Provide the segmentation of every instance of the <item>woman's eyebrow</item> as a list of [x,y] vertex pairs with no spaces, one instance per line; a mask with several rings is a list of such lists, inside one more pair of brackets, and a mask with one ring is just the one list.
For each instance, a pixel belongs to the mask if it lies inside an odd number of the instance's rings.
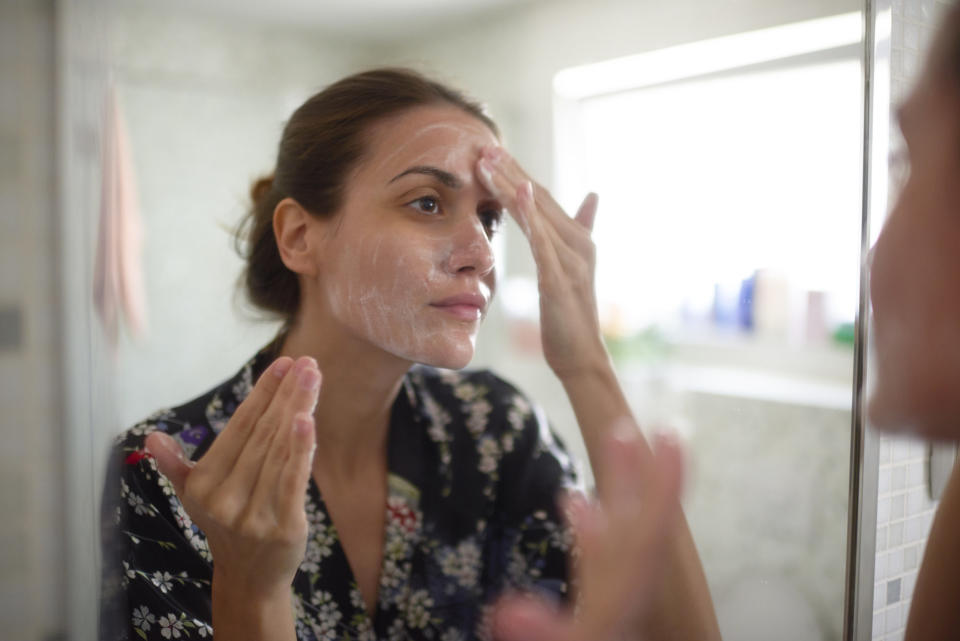
[[420,174],[432,176],[444,185],[452,189],[459,189],[462,185],[462,181],[453,174],[444,170],[431,166],[418,165],[408,168],[390,180],[388,184],[393,182],[404,176],[411,174]]

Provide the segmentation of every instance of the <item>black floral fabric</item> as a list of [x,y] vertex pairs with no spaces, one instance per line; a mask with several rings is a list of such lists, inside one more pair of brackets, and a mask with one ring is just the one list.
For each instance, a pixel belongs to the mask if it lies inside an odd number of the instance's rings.
[[[388,491],[383,559],[375,615],[368,615],[320,491],[311,479],[305,504],[310,529],[305,554],[292,586],[298,640],[452,640],[489,638],[485,616],[490,604],[506,588],[533,589],[566,599],[569,538],[557,515],[556,498],[561,489],[576,485],[575,467],[539,410],[513,386],[488,371],[448,371],[416,366],[408,372],[393,406],[388,434]],[[160,411],[117,437],[107,475],[103,504],[103,572],[100,627],[103,640],[146,640],[211,638],[211,585],[213,560],[204,535],[185,512],[172,487],[143,448],[145,436],[156,429],[172,435],[192,460],[201,458],[272,358],[266,349],[245,364],[235,376],[204,395],[177,408]]]

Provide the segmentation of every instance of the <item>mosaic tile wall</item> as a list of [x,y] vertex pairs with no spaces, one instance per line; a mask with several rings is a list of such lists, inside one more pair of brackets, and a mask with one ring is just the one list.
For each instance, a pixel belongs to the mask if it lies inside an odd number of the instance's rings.
[[[884,641],[902,641],[914,586],[936,505],[931,499],[928,488],[927,444],[917,440],[883,436],[880,443],[875,574],[872,639]],[[891,107],[895,108],[909,92],[912,82],[923,63],[924,55],[941,13],[948,3],[943,0],[892,0],[891,62]],[[890,147],[896,150],[903,142],[893,121]]]
[[880,447],[880,462],[878,486],[877,527],[874,597],[873,639],[887,641],[902,640],[914,586],[935,507],[927,488],[927,444],[916,440],[882,437]]

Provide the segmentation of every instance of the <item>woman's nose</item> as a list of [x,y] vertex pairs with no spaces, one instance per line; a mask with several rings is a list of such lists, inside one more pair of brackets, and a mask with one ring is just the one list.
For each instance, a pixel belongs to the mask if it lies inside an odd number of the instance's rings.
[[478,276],[484,276],[494,268],[494,256],[492,246],[487,231],[479,219],[474,216],[470,219],[460,222],[454,234],[454,241],[448,260],[448,268],[452,273],[471,272],[476,272]]

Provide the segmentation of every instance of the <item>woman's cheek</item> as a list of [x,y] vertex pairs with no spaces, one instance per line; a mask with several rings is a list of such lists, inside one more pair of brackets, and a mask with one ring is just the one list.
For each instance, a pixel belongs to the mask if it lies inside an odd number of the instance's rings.
[[473,335],[445,322],[429,303],[446,293],[443,289],[444,278],[437,255],[420,250],[407,252],[390,258],[379,251],[371,251],[369,263],[361,264],[355,260],[340,271],[347,276],[336,280],[332,294],[334,311],[348,329],[359,334],[361,338],[387,352],[404,359],[444,367],[464,367],[473,356]]
[[879,425],[887,425],[902,413],[903,395],[904,388],[899,376],[906,363],[895,364],[903,358],[901,320],[897,318],[898,308],[896,249],[898,228],[899,204],[892,212],[873,249],[869,275],[870,297],[873,316],[873,329],[871,338],[875,349],[875,367],[874,386],[870,391],[870,418]]

